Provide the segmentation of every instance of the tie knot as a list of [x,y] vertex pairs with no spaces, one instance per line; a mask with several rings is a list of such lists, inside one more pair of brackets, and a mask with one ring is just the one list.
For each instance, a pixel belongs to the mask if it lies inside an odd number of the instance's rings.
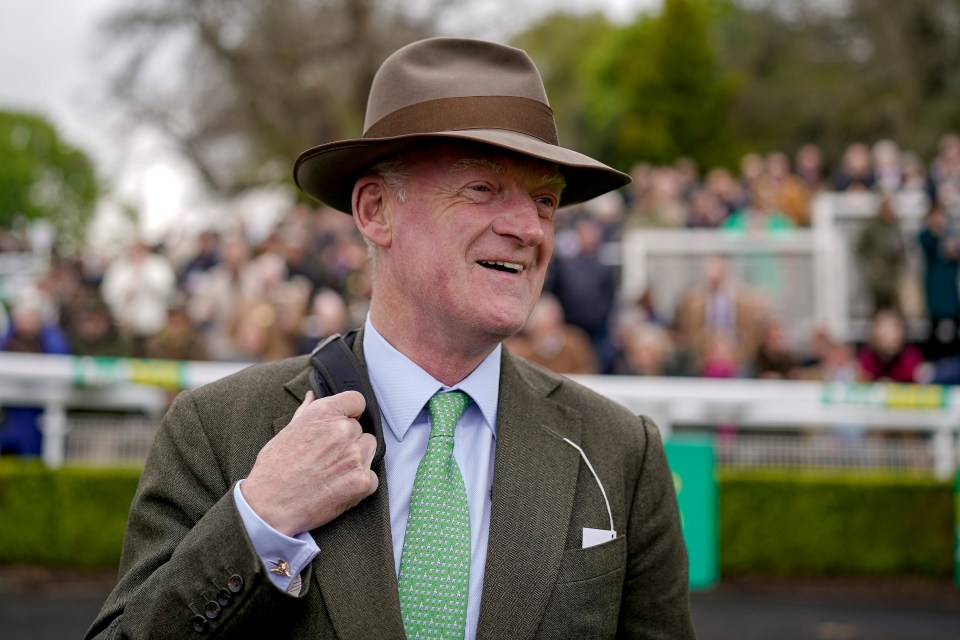
[[428,402],[428,408],[431,420],[431,437],[438,436],[452,436],[459,420],[469,401],[469,397],[464,392],[458,391],[436,393]]

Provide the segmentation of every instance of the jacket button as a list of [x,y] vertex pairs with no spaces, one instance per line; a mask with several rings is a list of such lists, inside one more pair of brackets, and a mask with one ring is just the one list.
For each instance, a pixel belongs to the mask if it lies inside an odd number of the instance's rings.
[[205,633],[209,628],[209,623],[207,619],[201,615],[196,615],[192,620],[194,630],[198,633]]
[[225,588],[221,588],[218,593],[216,598],[219,605],[223,606],[227,606],[231,602],[232,598],[232,594],[229,590]]
[[205,607],[204,613],[206,617],[210,620],[214,620],[219,614],[221,610],[220,606],[217,602],[213,601],[209,601]]
[[244,585],[244,581],[242,577],[238,574],[234,574],[229,577],[227,584],[229,591],[235,594],[240,592]]

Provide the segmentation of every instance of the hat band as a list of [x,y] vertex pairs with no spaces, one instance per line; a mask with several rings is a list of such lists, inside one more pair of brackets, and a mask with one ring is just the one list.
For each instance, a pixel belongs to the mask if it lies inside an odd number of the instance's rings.
[[436,99],[413,104],[390,113],[369,127],[364,133],[363,138],[382,138],[473,129],[506,129],[531,136],[551,145],[559,145],[556,128],[551,108],[542,102],[528,98],[513,96],[469,96]]

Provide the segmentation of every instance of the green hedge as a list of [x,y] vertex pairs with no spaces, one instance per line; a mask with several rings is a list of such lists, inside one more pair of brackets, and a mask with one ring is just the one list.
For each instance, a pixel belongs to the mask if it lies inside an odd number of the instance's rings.
[[0,464],[0,563],[60,566],[82,568],[112,567],[118,564],[125,521],[140,473],[140,469],[105,469],[67,468],[51,471],[38,462],[3,460]]
[[776,576],[900,576],[949,577],[953,571],[953,484],[902,474],[833,474],[790,471],[722,471],[719,475],[719,523],[721,575],[730,576],[757,574]]
[[[952,573],[953,541],[952,486],[946,483],[900,475],[829,474],[788,471],[723,471],[719,473],[719,535],[721,576],[765,575],[772,576],[904,576],[949,577]],[[0,463],[0,564],[25,564],[88,568],[117,566],[125,521],[140,470],[68,468],[52,471],[37,463],[3,459]]]

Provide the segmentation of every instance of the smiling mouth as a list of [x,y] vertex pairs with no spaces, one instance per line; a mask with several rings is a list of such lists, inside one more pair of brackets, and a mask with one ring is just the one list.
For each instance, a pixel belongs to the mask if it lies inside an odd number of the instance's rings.
[[508,273],[515,274],[521,273],[525,267],[521,264],[503,261],[480,261],[477,263],[486,268]]

